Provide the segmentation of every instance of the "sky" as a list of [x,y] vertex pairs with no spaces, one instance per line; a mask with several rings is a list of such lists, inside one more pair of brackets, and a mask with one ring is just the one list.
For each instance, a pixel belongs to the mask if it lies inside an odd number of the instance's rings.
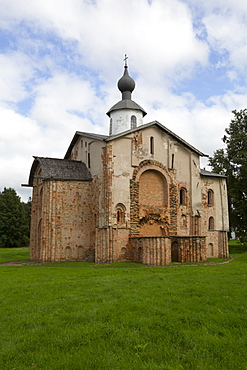
[[[106,112],[122,98],[116,83],[123,73],[124,55],[128,54],[129,75],[137,82],[131,98],[144,108],[147,113],[144,123],[156,120],[205,154],[212,155],[215,150],[223,147],[222,137],[233,116],[232,110],[247,109],[247,0],[34,0],[0,0],[0,192],[6,187],[14,188],[25,202],[31,194],[31,188],[21,187],[21,183],[27,185],[33,156],[63,158],[75,132],[80,131],[108,134],[109,120]],[[201,165],[207,168],[207,158],[202,158]]]

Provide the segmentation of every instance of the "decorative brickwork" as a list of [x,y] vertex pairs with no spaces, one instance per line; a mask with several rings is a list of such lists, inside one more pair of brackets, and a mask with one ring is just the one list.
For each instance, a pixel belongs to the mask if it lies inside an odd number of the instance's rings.
[[223,231],[219,231],[218,234],[218,246],[219,244],[218,251],[218,258],[229,258],[228,241],[227,233]]
[[101,204],[100,214],[101,214],[102,221],[101,225],[103,226],[107,226],[109,221],[109,217],[111,213],[112,195],[112,174],[113,176],[112,167],[112,147],[113,146],[109,145],[107,146],[102,148],[102,157],[101,155],[103,168],[102,175],[102,182],[101,187],[102,191]]
[[[68,159],[62,160],[36,157],[31,170],[29,182],[33,189],[31,236],[31,259],[39,262],[69,260],[92,261],[99,263],[110,263],[120,261],[136,261],[152,265],[165,265],[174,262],[195,262],[202,261],[209,257],[228,258],[227,227],[228,223],[225,180],[209,177],[205,171],[200,176],[198,153],[194,154],[181,148],[181,141],[175,143],[176,139],[171,139],[171,132],[168,139],[166,133],[161,133],[161,128],[151,127],[145,135],[145,128],[118,135],[114,138],[92,134],[82,138],[78,132],[68,150]],[[90,147],[90,172],[83,161],[89,165],[87,156]],[[172,162],[172,168],[168,169],[166,165]],[[152,137],[152,149],[150,146]]]
[[142,237],[138,238],[131,238],[130,242],[133,249],[134,260],[145,264],[152,265],[165,265],[171,263],[171,242],[170,238],[166,237]]
[[[132,178],[130,181],[130,207],[131,229],[131,236],[165,236],[170,235],[170,231],[169,208],[171,216],[175,219],[177,215],[177,209],[176,205],[177,199],[177,195],[176,186],[171,184],[172,179],[165,166],[157,161],[151,160],[145,160],[134,169]],[[175,220],[175,225],[173,231],[176,230],[177,220]]]
[[55,261],[62,261],[68,259],[73,260],[84,259],[82,260],[94,261],[94,250],[95,230],[91,199],[91,182],[73,181],[63,181],[48,180],[44,181],[37,181],[37,186],[34,185],[31,226],[31,260],[42,262]]
[[173,184],[171,184],[170,187],[170,194],[169,198],[170,202],[170,221],[169,234],[172,235],[177,235],[177,218],[178,200],[178,196],[177,187]]
[[187,237],[172,237],[171,240],[171,244],[176,243],[178,247],[178,262],[184,263],[185,262],[198,262],[203,261],[207,259],[206,246],[206,238],[202,236],[189,236]]
[[138,226],[139,224],[139,183],[131,179],[130,182],[130,218],[131,236],[138,236],[139,234]]

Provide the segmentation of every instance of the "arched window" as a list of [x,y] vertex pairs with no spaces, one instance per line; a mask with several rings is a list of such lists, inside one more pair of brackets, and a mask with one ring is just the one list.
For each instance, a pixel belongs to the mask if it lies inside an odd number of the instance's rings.
[[151,136],[150,139],[150,154],[154,154],[154,137]]
[[186,205],[186,190],[185,188],[181,188],[180,191],[180,205]]
[[172,155],[172,160],[171,167],[173,170],[174,166],[174,159],[175,155],[173,153]]
[[111,117],[110,122],[109,134],[111,137],[112,133],[112,119]]
[[210,230],[214,230],[214,218],[212,217],[210,217],[208,223],[208,229]]
[[210,255],[211,253],[211,256],[214,256],[214,248],[212,243],[209,243],[208,246],[208,251]]
[[212,206],[214,203],[214,194],[212,190],[210,189],[209,188],[207,195],[208,205]]
[[122,247],[124,248],[121,248],[121,258],[122,260],[126,260],[127,251],[126,247]]
[[143,247],[139,247],[138,250],[138,262],[143,262]]
[[79,260],[83,260],[84,256],[84,247],[83,246],[79,246],[78,249],[78,258]]
[[182,214],[181,219],[181,227],[186,228],[187,226],[187,220],[186,215]]
[[172,262],[179,262],[179,246],[177,241],[173,241],[175,242],[172,242],[171,247],[171,256]]
[[132,115],[131,118],[131,129],[133,129],[137,127],[137,121],[136,116]]
[[125,213],[126,209],[124,205],[122,203],[118,203],[116,206],[116,212],[117,222],[118,224],[122,224],[125,223]]
[[43,200],[43,187],[41,187],[40,192],[39,202],[39,206],[40,210],[42,210]]
[[65,258],[66,260],[70,260],[72,256],[72,250],[70,246],[66,246],[65,251]]

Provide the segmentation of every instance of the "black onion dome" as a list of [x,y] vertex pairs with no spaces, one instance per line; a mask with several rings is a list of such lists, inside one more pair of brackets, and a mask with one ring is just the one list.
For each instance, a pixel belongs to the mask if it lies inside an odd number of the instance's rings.
[[135,81],[129,76],[128,71],[128,67],[126,64],[124,67],[124,72],[123,76],[119,79],[118,84],[118,89],[121,91],[122,95],[122,100],[120,101],[111,108],[107,113],[108,116],[111,117],[111,112],[120,110],[125,109],[131,109],[137,111],[141,111],[144,117],[146,114],[145,110],[131,99],[131,94],[135,87]]
[[119,79],[118,84],[118,88],[122,93],[125,92],[130,92],[130,93],[134,90],[135,86],[135,81],[129,76],[128,72],[128,68],[126,65],[125,67],[123,76]]

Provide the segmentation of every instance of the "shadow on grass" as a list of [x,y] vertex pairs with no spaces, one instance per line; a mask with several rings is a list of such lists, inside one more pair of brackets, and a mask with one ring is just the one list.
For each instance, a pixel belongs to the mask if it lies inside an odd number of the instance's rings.
[[246,253],[247,251],[247,244],[244,244],[240,242],[237,240],[230,240],[229,243],[229,251],[230,255],[241,254]]

